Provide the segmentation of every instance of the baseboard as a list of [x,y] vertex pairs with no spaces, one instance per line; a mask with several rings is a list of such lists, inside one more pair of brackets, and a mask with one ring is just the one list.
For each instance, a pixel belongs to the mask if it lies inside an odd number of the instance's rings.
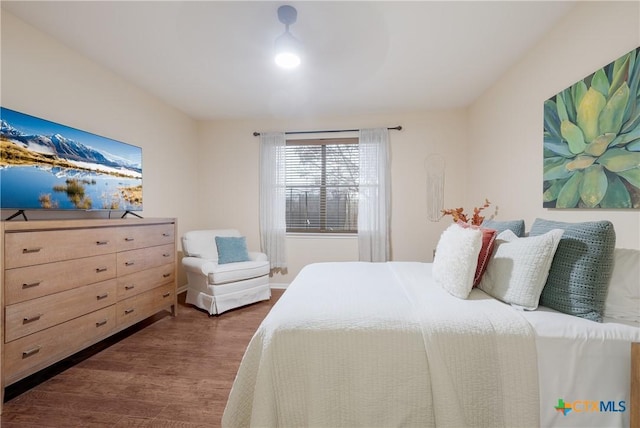
[[177,288],[176,293],[179,294],[180,294],[187,291],[188,285],[183,285],[185,286],[179,287]]
[[287,283],[270,283],[270,288],[273,289],[285,289],[287,288],[289,284]]

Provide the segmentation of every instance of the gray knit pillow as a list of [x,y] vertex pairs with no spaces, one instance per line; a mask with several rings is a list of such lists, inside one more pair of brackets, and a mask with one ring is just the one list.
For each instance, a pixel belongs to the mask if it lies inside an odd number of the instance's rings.
[[541,235],[553,229],[563,229],[564,233],[557,248],[540,301],[541,305],[572,315],[602,323],[605,300],[613,267],[613,253],[615,245],[615,231],[612,223],[608,221],[600,221],[576,223],[569,223],[536,219],[530,231],[529,236]]
[[496,230],[498,234],[506,230],[510,230],[518,237],[525,237],[525,224],[524,220],[498,221],[488,219],[483,221],[482,227]]

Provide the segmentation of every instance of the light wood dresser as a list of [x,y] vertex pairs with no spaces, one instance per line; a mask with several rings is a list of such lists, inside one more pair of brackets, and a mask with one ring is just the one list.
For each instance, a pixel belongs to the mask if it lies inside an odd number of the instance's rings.
[[101,220],[56,220],[1,223],[2,244],[0,248],[2,264],[2,304],[3,312],[1,333],[2,359],[0,365],[2,376],[1,400],[5,387],[114,334],[162,310],[167,310],[175,315],[177,301],[176,290],[176,219],[105,219]]

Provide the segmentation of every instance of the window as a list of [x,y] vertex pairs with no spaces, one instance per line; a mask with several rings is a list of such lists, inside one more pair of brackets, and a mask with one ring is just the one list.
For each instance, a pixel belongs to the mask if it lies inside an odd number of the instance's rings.
[[287,232],[336,233],[357,233],[359,157],[358,138],[342,138],[336,139],[288,140],[286,150],[286,216]]

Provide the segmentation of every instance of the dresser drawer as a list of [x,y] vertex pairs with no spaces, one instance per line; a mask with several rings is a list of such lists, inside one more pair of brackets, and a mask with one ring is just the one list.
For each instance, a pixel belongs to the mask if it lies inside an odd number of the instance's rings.
[[175,243],[175,228],[174,224],[158,224],[160,225],[130,226],[122,226],[117,229],[117,251],[123,251],[130,250],[152,246],[171,244]]
[[95,228],[93,229],[80,229],[45,231],[16,232],[5,234],[5,268],[7,269],[91,256],[113,253],[117,250],[113,228]]
[[116,303],[116,295],[117,279],[112,279],[107,281],[77,288],[19,303],[6,306],[5,311],[5,343],[45,329],[96,310]]
[[8,385],[60,359],[68,356],[80,349],[90,345],[108,336],[114,331],[116,324],[115,305],[100,310],[19,339],[8,343],[4,345],[4,355],[3,370],[5,385]]
[[170,244],[122,252],[117,254],[117,272],[118,276],[126,275],[151,268],[174,262],[175,258],[175,244]]
[[59,292],[88,284],[96,283],[116,277],[116,253],[97,256],[12,269],[5,270],[5,304],[9,305]]
[[169,309],[171,305],[175,305],[175,288],[174,284],[167,284],[156,288],[121,301],[117,303],[117,327],[120,328],[131,325],[148,317],[163,309]]
[[167,283],[173,283],[175,279],[175,264],[168,264],[162,266],[156,267],[124,276],[118,278],[117,298],[120,300],[136,295]]

